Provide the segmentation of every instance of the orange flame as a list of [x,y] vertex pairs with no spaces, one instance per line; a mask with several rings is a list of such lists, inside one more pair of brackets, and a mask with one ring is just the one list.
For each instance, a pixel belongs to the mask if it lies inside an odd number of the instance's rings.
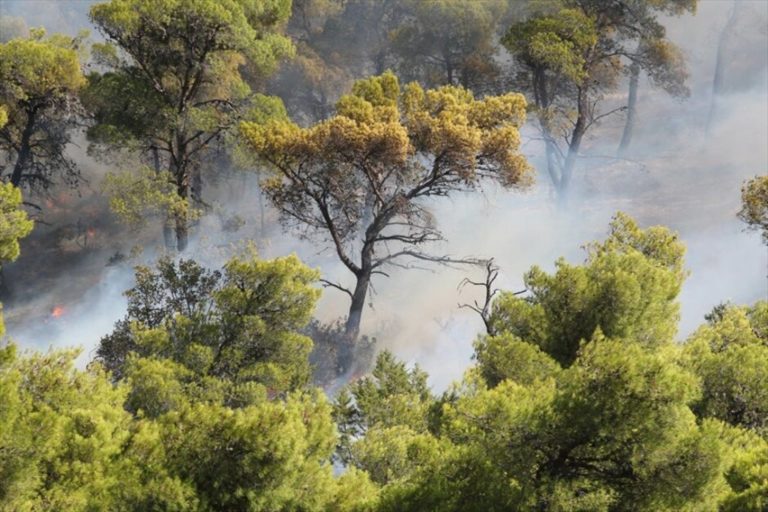
[[64,308],[58,305],[53,308],[51,315],[53,318],[57,318],[61,317],[64,313]]

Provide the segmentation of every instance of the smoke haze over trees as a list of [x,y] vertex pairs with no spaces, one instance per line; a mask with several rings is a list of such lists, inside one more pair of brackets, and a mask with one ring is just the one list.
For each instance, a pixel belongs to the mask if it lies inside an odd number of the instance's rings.
[[0,346],[0,510],[49,510],[764,510],[768,505],[768,305],[768,191],[768,4],[760,1],[632,0],[0,0],[0,297],[5,337]]

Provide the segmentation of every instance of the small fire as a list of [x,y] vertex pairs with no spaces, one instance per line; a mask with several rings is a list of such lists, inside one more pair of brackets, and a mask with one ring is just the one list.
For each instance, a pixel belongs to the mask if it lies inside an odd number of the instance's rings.
[[61,317],[64,313],[64,309],[62,306],[58,305],[53,308],[51,315],[53,318],[57,318]]
[[87,236],[91,238],[92,238],[96,235],[96,231],[95,228],[88,228],[87,231]]

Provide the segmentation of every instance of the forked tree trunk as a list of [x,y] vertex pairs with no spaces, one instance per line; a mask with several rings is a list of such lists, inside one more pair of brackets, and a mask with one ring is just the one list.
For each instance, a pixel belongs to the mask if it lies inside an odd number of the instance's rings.
[[627,116],[621,140],[617,152],[617,156],[621,157],[625,155],[630,145],[636,120],[636,111],[637,95],[639,80],[640,68],[638,64],[633,62],[630,67],[630,71],[629,90],[627,108]]

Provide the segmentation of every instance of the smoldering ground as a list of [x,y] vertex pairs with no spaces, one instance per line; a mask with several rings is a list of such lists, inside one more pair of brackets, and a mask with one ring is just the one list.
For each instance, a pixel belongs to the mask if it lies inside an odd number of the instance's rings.
[[[641,225],[664,224],[679,232],[688,249],[686,261],[691,274],[683,288],[679,339],[684,339],[719,302],[749,303],[768,297],[768,255],[757,233],[746,233],[737,218],[741,182],[768,169],[768,47],[766,29],[768,2],[747,2],[741,15],[747,20],[735,41],[729,42],[730,66],[725,69],[731,87],[719,96],[712,124],[706,129],[712,98],[712,79],[720,34],[730,14],[732,2],[701,2],[697,15],[665,20],[671,39],[682,47],[689,64],[691,96],[680,103],[641,81],[636,134],[626,160],[613,159],[624,121],[620,114],[606,119],[588,138],[570,202],[564,210],[557,207],[546,174],[538,173],[536,185],[524,192],[487,189],[481,194],[462,194],[435,202],[432,208],[448,242],[432,247],[435,253],[459,256],[494,257],[501,270],[498,287],[518,291],[524,288],[522,275],[534,263],[549,271],[559,256],[576,263],[585,257],[581,245],[604,236],[611,216],[619,209],[635,217]],[[35,238],[22,242],[22,258],[5,271],[13,287],[34,290],[23,299],[5,301],[10,335],[25,347],[84,346],[84,362],[96,344],[126,310],[122,291],[131,286],[131,263],[152,260],[160,251],[159,228],[144,233],[147,250],[141,259],[105,266],[112,254],[130,251],[129,232],[112,227],[101,232],[99,244],[61,267],[55,251],[38,258],[28,256]],[[417,362],[429,372],[433,386],[441,390],[470,364],[473,341],[483,326],[477,315],[457,305],[479,298],[480,290],[457,286],[464,277],[482,278],[482,269],[431,267],[427,270],[392,269],[392,277],[377,279],[363,318],[363,331],[410,362]],[[255,176],[231,173],[205,190],[214,211],[202,220],[193,244],[185,255],[218,267],[244,239],[255,239],[264,258],[296,251],[307,264],[320,268],[327,278],[349,284],[352,278],[323,244],[302,241],[279,226],[275,212],[260,203]],[[329,288],[325,291],[316,314],[328,320],[347,313],[347,296]],[[540,169],[542,152],[535,127],[529,124],[524,133],[524,154]],[[33,264],[57,273],[40,286],[15,278]],[[606,110],[626,100],[622,87],[604,103]],[[92,165],[94,181],[108,169],[83,159],[83,165]],[[51,319],[54,307],[64,301],[64,314]],[[86,198],[72,212],[73,219],[88,202]],[[102,215],[109,215],[101,197]]]

